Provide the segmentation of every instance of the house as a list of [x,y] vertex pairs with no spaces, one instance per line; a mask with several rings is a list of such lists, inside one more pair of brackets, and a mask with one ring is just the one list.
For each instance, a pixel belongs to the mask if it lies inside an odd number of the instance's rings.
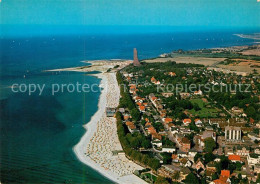
[[230,177],[230,171],[228,170],[221,170],[221,173],[219,177],[220,182],[225,183],[231,183],[231,180],[229,179]]
[[158,175],[168,178],[170,178],[176,181],[175,179],[172,178],[176,172],[179,172],[180,174],[180,176],[178,180],[177,181],[181,181],[185,179],[188,174],[192,172],[186,167],[182,168],[176,165],[161,165],[163,166],[159,169],[158,170]]
[[138,105],[139,107],[143,104],[141,102],[137,101],[136,105]]
[[166,128],[170,131],[171,131],[171,127],[175,127],[176,126],[172,123],[168,123],[167,125],[166,123]]
[[202,169],[205,170],[205,166],[204,165],[200,159],[198,159],[195,163],[195,168],[198,170]]
[[148,103],[147,104],[146,102],[142,104],[146,107],[148,106]]
[[218,126],[219,128],[220,126],[220,124],[226,124],[226,122],[227,122],[225,118],[211,118],[210,120],[209,118],[209,123],[210,125],[214,125],[214,124]]
[[161,84],[159,80],[154,84],[158,85]]
[[189,139],[185,137],[179,136],[177,134],[177,144],[180,150],[184,152],[188,152],[190,148],[191,145]]
[[226,155],[228,156],[229,155],[234,155],[235,154],[233,146],[227,146],[224,148],[225,154]]
[[209,170],[216,172],[217,171],[216,166],[216,162],[212,161],[210,162],[206,165],[206,169]]
[[125,123],[127,126],[134,125],[134,123],[129,121],[128,121]]
[[151,79],[151,82],[154,84],[160,84],[160,81],[155,79],[153,76]]
[[135,125],[130,125],[129,124],[128,129],[130,132],[131,133],[137,132],[139,130],[137,130]]
[[184,167],[191,167],[192,166],[192,162],[187,158],[182,158],[178,161],[180,161],[180,165]]
[[156,83],[157,80],[153,77],[152,76],[151,81],[152,83]]
[[184,125],[187,126],[191,123],[191,119],[184,119],[183,122]]
[[172,132],[170,133],[174,135],[175,134],[179,133],[179,128],[177,127],[171,126],[173,127],[168,128],[171,129],[168,131]]
[[124,120],[128,120],[130,117],[130,115],[126,115],[128,114],[124,115]]
[[260,136],[252,132],[250,132],[249,134],[248,132],[248,137],[253,141],[257,140],[260,141]]
[[114,117],[114,116],[116,112],[116,108],[114,108],[106,107],[106,116],[109,117]]
[[174,72],[169,72],[168,75],[172,76],[170,77],[175,77],[176,75],[176,73]]
[[157,99],[153,93],[152,93],[150,95],[149,93],[149,98],[152,102],[153,101]]
[[214,159],[215,162],[220,162],[222,160],[219,158]]
[[214,184],[230,184],[231,182],[230,178],[229,180],[230,176],[230,171],[228,170],[221,170],[221,174],[219,178],[219,179],[213,181]]
[[212,180],[212,176],[217,172],[213,170],[206,170],[205,174],[207,179]]
[[258,154],[252,153],[248,155],[247,158],[248,163],[251,167],[257,164],[260,164],[260,155]]
[[123,114],[125,113],[125,109],[123,108],[119,108],[118,111]]
[[136,90],[136,86],[135,85],[131,85],[130,88],[129,92],[132,93],[134,93]]
[[152,134],[156,133],[156,131],[154,127],[152,126],[151,125],[148,129],[148,134]]
[[173,121],[172,118],[163,118],[164,123],[171,123]]
[[153,125],[149,122],[148,121],[145,125],[145,130],[149,130],[147,129]]
[[201,90],[197,90],[199,91],[195,91],[194,94],[195,95],[202,95],[203,94]]
[[[219,179],[215,180],[212,182],[212,184],[229,184],[229,183]],[[210,183],[210,184],[211,184],[211,183]]]
[[250,151],[248,147],[237,146],[235,153],[236,155],[243,156],[248,156],[250,152]]
[[162,96],[166,97],[167,98],[173,96],[173,93],[169,92],[165,93],[167,92],[163,93],[162,92]]
[[178,150],[177,153],[178,157],[181,158],[187,157],[187,152],[184,152],[180,150]]
[[162,147],[162,136],[157,133],[153,133],[152,136],[152,142],[151,142],[153,146]]
[[139,108],[139,109],[141,112],[145,112],[145,106],[140,105]]
[[162,152],[172,153],[176,151],[176,148],[172,147],[166,147],[162,146]]
[[260,172],[260,164],[256,164],[254,167],[254,172],[259,174]]
[[188,155],[189,158],[193,160],[196,155],[198,152],[195,150],[189,150]]
[[241,162],[241,157],[238,155],[229,155],[228,158],[230,161],[235,162]]
[[258,148],[254,150],[255,155],[256,154],[260,154],[260,149]]
[[176,154],[172,154],[172,162],[176,162],[175,163],[179,162],[178,155]]
[[124,124],[126,124],[130,133],[133,133],[138,131],[136,128],[135,124],[132,122],[128,121]]
[[180,93],[181,98],[184,99],[190,97],[190,93],[188,93],[182,92],[184,93]]
[[190,134],[191,132],[192,131],[188,128],[183,126],[181,126],[179,132],[184,135]]
[[228,170],[221,170],[221,176],[228,177],[229,179],[230,175],[230,171]]
[[203,125],[202,121],[199,119],[195,119],[195,121],[194,121],[196,126],[198,127],[202,127]]
[[231,112],[235,114],[236,115],[242,114],[243,113],[243,109],[239,108],[235,106],[231,108]]
[[161,165],[163,166],[159,169],[158,170],[158,175],[169,178],[171,178],[177,170],[178,173],[181,169],[179,166],[172,165]]

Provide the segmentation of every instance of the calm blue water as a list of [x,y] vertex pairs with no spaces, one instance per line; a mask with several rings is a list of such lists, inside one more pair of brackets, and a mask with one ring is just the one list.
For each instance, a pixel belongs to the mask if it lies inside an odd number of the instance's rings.
[[[74,93],[64,92],[51,95],[50,88],[53,83],[64,84],[74,83],[89,84],[99,83],[101,81],[94,77],[72,72],[49,73],[42,70],[83,65],[82,60],[112,59],[132,59],[133,48],[137,47],[140,59],[155,57],[162,53],[178,49],[193,49],[252,44],[254,40],[242,39],[232,34],[241,32],[180,32],[178,33],[150,34],[92,35],[55,36],[12,38],[2,38],[0,42],[0,54],[1,58],[0,73],[0,114],[1,146],[0,165],[1,181],[7,182],[26,183],[112,183],[92,169],[80,163],[73,153],[72,148],[79,140],[84,133],[82,125],[88,122],[97,109],[98,100],[100,93]],[[34,83],[47,86],[41,96],[36,93],[30,96],[26,93],[13,93],[9,87],[14,83]]]

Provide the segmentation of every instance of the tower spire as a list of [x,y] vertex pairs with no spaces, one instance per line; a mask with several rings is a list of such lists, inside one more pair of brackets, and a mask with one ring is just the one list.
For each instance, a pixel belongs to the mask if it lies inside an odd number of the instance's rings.
[[138,59],[137,50],[138,49],[134,48],[134,58],[133,65],[136,66],[140,66],[141,65]]

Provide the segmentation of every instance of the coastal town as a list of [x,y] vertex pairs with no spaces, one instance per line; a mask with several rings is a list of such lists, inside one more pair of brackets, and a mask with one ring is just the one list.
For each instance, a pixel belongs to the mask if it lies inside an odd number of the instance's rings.
[[148,184],[260,184],[260,0],[93,0],[0,0],[0,17],[1,22],[0,39],[0,184],[14,184],[18,183],[33,184]]
[[[239,72],[226,71],[222,72],[220,68],[208,67],[198,64],[169,62],[139,63],[137,56],[138,51],[134,50],[134,63],[117,71],[117,79],[121,89],[121,98],[118,108],[107,108],[106,112],[108,116],[116,115],[119,140],[127,157],[147,169],[137,170],[133,173],[149,183],[209,183],[216,184],[239,183],[260,183],[260,135],[259,130],[260,126],[259,105],[259,77],[257,73],[246,74]],[[184,89],[179,86],[194,85],[193,89]],[[173,91],[172,86],[178,86]],[[241,88],[236,88],[238,84]]]
[[[260,56],[237,54],[249,49],[258,49],[258,46],[245,47],[225,48],[190,51],[186,52],[181,50],[166,54],[154,59],[139,61],[136,48],[134,51],[134,59],[125,61],[100,61],[88,67],[63,69],[63,70],[85,72],[99,69],[100,74],[91,74],[101,78],[102,93],[99,102],[99,109],[86,126],[86,133],[74,150],[79,160],[95,169],[113,181],[120,183],[208,183],[213,184],[260,183],[260,145],[259,84],[260,80],[258,72],[258,67]],[[249,64],[251,71],[229,70],[220,66],[225,65],[235,65],[239,68],[242,62]],[[178,61],[182,53],[184,60],[189,54],[189,62]],[[213,53],[215,58],[213,63],[204,62],[212,57],[209,53]],[[203,57],[203,62],[199,61],[197,57],[199,53],[207,53],[199,56],[199,60]],[[250,58],[250,62],[245,60]]]

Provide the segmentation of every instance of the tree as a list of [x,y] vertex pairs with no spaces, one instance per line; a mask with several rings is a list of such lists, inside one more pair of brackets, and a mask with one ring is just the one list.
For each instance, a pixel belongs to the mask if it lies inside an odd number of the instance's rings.
[[246,109],[246,114],[250,117],[254,116],[256,113],[256,111],[254,107],[251,106]]
[[242,176],[240,172],[238,175],[238,179],[241,180],[242,180]]
[[217,169],[220,174],[221,169],[222,170],[228,169],[229,161],[227,157],[225,156],[221,156],[220,159],[221,159],[220,163],[217,164]]
[[256,182],[260,182],[260,172],[257,177],[257,178]]
[[197,153],[194,158],[194,160],[196,163],[198,159],[201,158],[202,158],[202,154],[198,153]]
[[148,163],[148,164],[153,170],[157,170],[160,166],[159,160],[152,158],[151,157]]
[[215,180],[219,178],[217,174],[218,173],[214,173],[212,176],[212,180]]
[[166,178],[162,177],[163,176],[158,176],[154,184],[169,184],[169,183]]
[[148,155],[142,154],[142,157],[141,162],[147,164],[149,161],[149,156]]
[[194,110],[197,111],[201,110],[201,109],[197,103],[196,102],[193,106]]
[[140,112],[135,108],[130,111],[132,112],[130,112],[132,117],[134,121],[136,121],[140,120]]
[[229,169],[232,173],[235,169],[236,171],[236,164],[234,163],[229,163],[228,167],[228,171]]
[[173,175],[172,177],[173,179],[178,181],[179,180],[181,175],[180,176],[180,171],[176,171]]
[[214,154],[210,152],[208,154],[207,152],[204,156],[205,160],[205,164],[206,164],[212,161],[216,158]]
[[236,169],[237,171],[241,171],[241,166],[242,168],[243,164],[239,162],[236,162],[235,166],[236,164]]
[[161,153],[161,155],[163,158],[163,163],[166,164],[171,164],[172,160],[171,154],[169,153]]
[[186,184],[199,184],[199,179],[197,178],[198,177],[193,174],[193,173],[189,173],[191,174],[188,174],[184,181]]
[[211,138],[206,138],[205,141],[205,146],[204,151],[211,153],[216,147],[216,144],[214,139],[210,137]]
[[146,139],[142,141],[141,146],[145,148],[146,149],[151,148],[151,142],[148,140]]

